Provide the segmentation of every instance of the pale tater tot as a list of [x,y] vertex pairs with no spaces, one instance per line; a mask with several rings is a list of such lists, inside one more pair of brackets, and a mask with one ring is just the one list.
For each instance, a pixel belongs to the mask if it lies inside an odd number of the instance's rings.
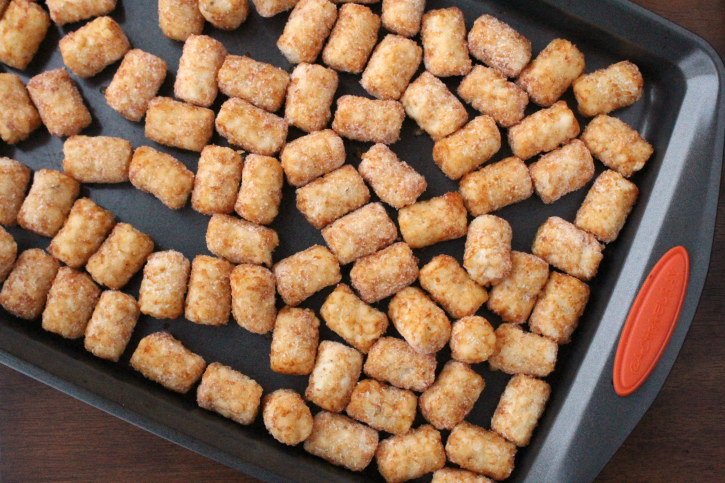
[[423,52],[421,47],[414,41],[397,35],[388,34],[375,49],[362,76],[360,83],[367,92],[378,99],[387,99],[398,100],[402,96],[421,62]]
[[453,359],[470,364],[478,363],[486,361],[493,353],[495,349],[496,339],[493,327],[485,318],[477,316],[467,316],[455,322],[452,327],[450,346]]
[[420,270],[419,278],[420,284],[453,318],[457,319],[472,315],[487,301],[488,295],[485,289],[472,280],[468,274],[461,266],[455,258],[447,255],[438,255]]
[[555,202],[563,196],[581,188],[589,182],[594,175],[595,168],[592,156],[585,144],[580,139],[575,139],[558,149],[543,156],[536,162],[529,166],[530,175],[537,193],[544,202],[548,204]]
[[271,157],[252,154],[245,158],[242,177],[242,185],[235,204],[235,211],[243,218],[254,223],[263,225],[270,224],[277,216],[282,197],[282,190],[284,179],[283,169],[279,161]]
[[472,279],[484,287],[491,284],[495,284],[507,277],[512,268],[511,253],[512,230],[508,222],[501,218],[491,215],[481,215],[473,220],[469,226],[465,247],[464,259],[463,264]]
[[371,378],[387,382],[397,387],[418,392],[425,391],[435,380],[436,359],[434,354],[421,354],[414,350],[408,343],[403,340],[390,337],[382,337],[376,341],[369,353],[364,366],[364,373]]
[[282,150],[280,158],[287,180],[292,186],[299,187],[303,186],[315,179],[342,166],[346,159],[345,147],[342,139],[333,131],[328,129],[311,133],[286,144]]
[[271,17],[280,13],[294,8],[299,1],[300,0],[252,0],[259,15],[264,18]]
[[565,39],[555,39],[522,71],[517,81],[518,85],[526,90],[533,102],[540,106],[550,106],[560,98],[572,83],[583,73],[585,66],[584,54],[578,50],[574,44]]
[[84,344],[86,350],[98,357],[116,362],[122,355],[130,339],[140,313],[137,302],[132,296],[116,291],[104,291],[100,297],[85,331]]
[[456,180],[469,173],[489,160],[492,156],[498,152],[501,146],[501,136],[495,121],[491,116],[483,115],[475,118],[456,132],[436,142],[433,151],[433,158],[436,163],[449,178]]
[[492,16],[484,14],[476,20],[468,36],[468,47],[471,55],[490,67],[499,71],[507,77],[517,77],[524,67],[528,64],[531,57],[531,42],[526,38],[507,24]]
[[574,277],[556,272],[552,272],[534,308],[529,321],[529,326],[532,332],[543,335],[560,344],[568,343],[588,302],[590,291],[588,285]]
[[494,352],[488,360],[491,370],[498,370],[510,374],[526,374],[538,377],[546,377],[553,371],[557,360],[558,347],[556,342],[537,334],[526,332],[517,324],[503,323],[495,330],[496,340],[496,347]]
[[573,113],[564,101],[558,101],[549,108],[540,110],[529,116],[516,125],[510,128],[508,132],[508,141],[514,155],[524,160],[528,159],[542,152],[552,151],[562,144],[576,137],[580,131],[580,126]]
[[468,115],[464,106],[448,89],[442,81],[428,72],[424,72],[414,82],[409,85],[401,99],[406,112],[414,121],[436,141],[453,133],[463,126],[468,121]]
[[373,379],[366,379],[358,383],[353,392],[349,403],[345,409],[349,416],[370,426],[374,429],[394,434],[403,434],[409,431],[416,417],[417,398],[411,391],[399,389],[379,382]]
[[478,65],[461,81],[457,92],[461,98],[475,109],[494,118],[501,127],[511,127],[523,119],[525,109],[529,102],[529,98],[525,91],[506,79],[502,73],[492,68]]
[[340,266],[336,258],[326,247],[315,245],[309,249],[299,252],[276,263],[273,269],[277,285],[277,291],[287,305],[295,306],[324,288],[340,282],[341,278]]
[[169,38],[174,40],[185,41],[191,34],[200,35],[204,26],[204,18],[199,8],[199,4],[198,0],[158,0],[158,11],[159,25],[164,35]]
[[234,30],[240,26],[246,19],[249,13],[249,5],[248,0],[229,0],[220,2],[216,0],[199,0],[199,9],[204,18],[216,28],[222,30]]
[[[30,97],[37,109],[43,123],[51,135],[60,137],[71,136],[78,133],[92,122],[91,116],[75,84],[66,70],[61,68],[44,72],[30,79],[27,86]],[[28,3],[21,0],[17,0],[21,3]]]
[[319,320],[311,309],[284,307],[277,315],[272,338],[270,357],[270,364],[272,371],[283,374],[298,375],[309,375],[314,368],[319,339]]
[[346,165],[296,190],[296,204],[298,209],[315,228],[320,229],[337,219],[366,204],[370,198],[370,192],[363,179],[354,167],[350,165]]
[[129,167],[129,179],[134,187],[140,190],[151,194],[160,200],[163,204],[172,209],[181,209],[186,203],[194,186],[194,174],[182,163],[170,155],[156,150],[147,146],[143,146],[136,149]]
[[337,9],[334,4],[326,0],[299,0],[289,17],[282,34],[277,42],[277,46],[290,63],[297,64],[304,62],[314,63],[318,56],[337,18]]
[[38,111],[32,103],[27,90],[23,82],[17,75],[0,73],[0,138],[8,144],[14,144],[25,139],[42,124]]
[[319,346],[314,368],[310,376],[308,385],[305,394],[305,398],[325,410],[336,413],[340,412],[350,403],[350,398],[359,378],[363,364],[363,355],[355,349],[333,341],[321,341]]
[[456,192],[450,192],[442,196],[419,202],[405,207],[399,210],[398,221],[403,239],[411,248],[420,248],[465,236],[467,231],[467,212],[461,195]]
[[465,22],[463,13],[457,6],[444,9],[430,10],[422,17],[421,38],[424,50],[424,61],[427,71],[438,77],[447,77],[467,74],[471,71],[472,63],[468,53]]
[[134,352],[130,360],[132,367],[148,379],[158,383],[170,390],[183,394],[187,393],[203,374],[206,364],[203,358],[187,349],[183,344],[167,332],[157,332],[143,338]]
[[121,183],[129,180],[129,167],[132,158],[133,148],[128,140],[112,137],[100,136],[88,137],[90,136],[73,135],[66,140],[63,147],[63,169],[66,174],[81,183]]
[[290,389],[279,389],[265,396],[262,401],[263,409],[263,421],[268,432],[278,441],[287,445],[294,446],[306,440],[312,432],[313,424],[313,418],[307,405],[298,393]]
[[114,216],[111,212],[100,207],[88,198],[81,198],[75,202],[63,227],[52,240],[47,251],[56,258],[72,268],[81,268],[87,263],[89,259],[99,248],[116,223]]
[[504,207],[524,200],[532,196],[534,189],[529,170],[526,165],[519,157],[510,157],[466,175],[460,181],[459,190],[463,198],[465,206],[474,217],[490,213]]
[[20,0],[12,0],[5,10],[0,19],[0,62],[19,70],[24,70],[32,60],[45,37],[50,24],[50,18],[44,9],[37,4],[30,1]]
[[145,116],[149,103],[155,96],[166,78],[167,64],[163,59],[138,49],[134,49],[127,52],[105,93],[106,101],[110,107],[129,120],[138,122]]
[[[11,234],[7,232],[4,228],[0,226],[0,284],[5,280],[12,269],[17,255],[17,245]],[[386,320],[386,328],[387,326],[387,318]]]
[[358,167],[359,172],[365,181],[370,184],[374,192],[382,201],[395,208],[400,209],[415,202],[420,195],[427,189],[427,183],[425,178],[404,161],[400,161],[394,152],[384,144],[376,144],[362,155],[362,160]]
[[392,144],[399,140],[400,132],[405,116],[405,110],[400,102],[392,100],[373,100],[356,96],[346,95],[339,98],[337,102],[337,108],[331,128],[340,136],[357,141],[387,144]]
[[120,290],[143,265],[147,257],[153,250],[155,244],[149,236],[137,230],[127,223],[118,223],[99,249],[91,256],[86,265],[86,269],[96,282],[115,290]]
[[245,375],[227,366],[215,362],[209,365],[203,375],[201,383],[197,389],[197,404],[202,408],[213,411],[242,425],[248,425],[254,422],[260,405],[263,389],[257,382]]
[[189,321],[203,325],[225,325],[228,321],[231,310],[231,294],[230,275],[233,268],[232,264],[225,260],[218,258],[198,254],[193,260],[188,285],[188,293],[186,297],[184,315]]
[[165,97],[156,97],[149,102],[145,122],[145,137],[162,144],[188,150],[199,152],[209,143],[214,131],[214,114],[212,110],[178,101]]
[[419,398],[419,404],[423,417],[435,427],[440,430],[446,429],[451,430],[468,415],[484,389],[485,385],[484,379],[470,368],[468,364],[456,361],[448,361],[433,385],[426,390]]
[[222,43],[208,36],[192,34],[185,42],[174,86],[174,93],[177,98],[192,104],[204,107],[210,107],[218,95],[217,75],[228,52]]
[[327,244],[338,259],[341,265],[347,264],[385,248],[394,242],[398,237],[397,227],[388,215],[381,203],[371,203],[337,220],[322,230],[322,235]]
[[0,157],[0,224],[5,225],[12,226],[17,223],[17,215],[23,203],[32,172],[27,166],[15,160],[8,158]]
[[628,216],[637,200],[639,193],[637,186],[615,171],[607,170],[598,177],[577,213],[575,223],[577,227],[595,235],[600,241],[608,243],[616,239]]
[[285,120],[238,98],[231,98],[222,105],[215,122],[217,131],[231,144],[239,146],[246,150],[256,154],[271,156],[278,152],[282,147],[287,137],[288,126]]
[[598,242],[595,236],[578,228],[574,225],[558,217],[551,217],[538,228],[532,247],[532,253],[557,268],[584,281],[588,281],[596,275],[599,264],[603,258],[602,251],[604,247]]
[[79,183],[58,171],[42,169],[34,173],[32,186],[17,215],[17,222],[22,228],[42,236],[51,237],[55,236],[64,224],[73,204],[79,193],[80,187]]
[[52,283],[59,268],[59,263],[51,256],[39,249],[29,249],[20,254],[5,282],[0,293],[0,305],[14,316],[29,320],[37,319],[41,314],[46,303],[46,299]]
[[358,4],[350,3],[340,7],[337,21],[332,31],[328,42],[322,53],[323,62],[330,67],[339,71],[357,74],[361,73],[378,39],[378,32],[381,22],[380,17],[374,14],[370,8]]
[[285,105],[285,119],[287,123],[307,132],[311,132],[324,129],[330,121],[331,115],[331,106],[338,83],[338,74],[333,70],[319,65],[300,63],[291,74]]
[[398,242],[385,249],[356,261],[350,273],[352,285],[360,295],[361,299],[368,303],[375,303],[394,294],[414,282],[418,277],[418,259],[414,256],[410,247],[405,242]]
[[448,468],[442,468],[442,469],[435,471],[432,478],[431,483],[493,483],[493,481],[486,477],[467,470]]
[[210,145],[205,147],[201,153],[195,178],[191,199],[192,208],[201,213],[209,215],[218,214],[229,214],[233,212],[236,199],[242,177],[243,167],[242,155],[230,148]]
[[517,374],[509,381],[495,411],[491,424],[492,429],[505,438],[520,447],[527,446],[540,417],[543,413],[551,391],[549,384],[538,379],[522,374]]
[[149,256],[143,271],[143,277],[139,293],[139,306],[141,313],[160,319],[175,319],[184,313],[184,302],[190,270],[190,262],[183,254],[174,250],[167,251],[154,253]]
[[620,120],[606,115],[600,115],[591,121],[587,126],[581,138],[593,155],[606,166],[618,172],[626,178],[642,169],[653,153],[653,147],[641,137],[639,133]]
[[272,229],[226,215],[220,214],[214,214],[209,222],[206,235],[207,248],[214,254],[226,259],[235,264],[247,263],[272,267],[272,253],[279,243],[279,238],[276,232]]
[[273,329],[276,317],[275,297],[276,293],[274,276],[270,270],[256,265],[242,264],[234,268],[230,277],[232,301],[232,313],[234,318],[240,326],[254,333],[265,334]]
[[449,341],[451,329],[451,324],[444,311],[428,298],[424,291],[416,287],[406,287],[395,295],[388,305],[388,314],[391,321],[397,330],[413,349],[422,354],[432,354],[443,348]]
[[536,256],[521,252],[511,251],[512,269],[508,277],[498,284],[494,286],[490,292],[488,302],[488,308],[507,322],[522,324],[526,322],[533,308],[539,294],[548,280],[549,272],[548,264]]
[[382,0],[382,22],[384,27],[389,31],[405,37],[413,37],[418,34],[420,29],[425,7],[425,0]]
[[65,65],[76,75],[83,78],[91,77],[99,73],[109,65],[119,60],[130,50],[131,46],[129,41],[119,24],[109,17],[104,16],[91,21],[79,29],[68,34],[59,41],[59,48]]
[[431,426],[425,425],[401,435],[393,436],[380,442],[376,454],[378,470],[388,483],[399,483],[420,477],[443,467],[446,461],[446,456],[440,433]]
[[46,3],[50,13],[50,17],[56,25],[62,25],[75,22],[98,16],[107,15],[116,8],[117,0],[47,0]]
[[291,76],[285,71],[270,64],[259,62],[245,56],[227,55],[217,75],[218,86],[220,91],[230,97],[239,97],[255,106],[270,112],[275,112],[280,109],[284,101]]
[[629,61],[623,61],[592,73],[583,75],[573,82],[573,88],[578,104],[578,110],[584,117],[591,117],[601,114],[607,114],[612,111],[635,103],[642,97],[643,93],[644,80],[637,66]]
[[83,336],[101,292],[88,274],[66,267],[61,267],[53,281],[42,316],[42,326],[44,330],[58,334],[65,338],[75,339]]
[[375,341],[384,334],[388,326],[388,318],[384,313],[368,305],[358,298],[346,284],[340,284],[328,297],[320,309],[320,314],[326,323],[327,327],[339,335],[348,343],[364,354],[368,353]]
[[324,459],[333,465],[342,466],[353,471],[362,471],[370,464],[378,446],[378,432],[343,415],[321,411],[315,417],[312,432],[304,444],[304,449],[309,453]]
[[513,470],[515,457],[517,450],[516,446],[494,432],[464,421],[458,424],[453,430],[447,440],[445,450],[449,461],[473,472],[491,477],[496,480],[503,480],[509,477]]

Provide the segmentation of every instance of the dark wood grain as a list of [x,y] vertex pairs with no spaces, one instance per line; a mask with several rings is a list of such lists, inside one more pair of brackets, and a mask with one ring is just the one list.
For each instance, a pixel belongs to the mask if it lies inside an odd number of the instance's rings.
[[[0,481],[5,483],[24,482],[133,482],[153,480],[158,483],[183,481],[252,483],[257,481],[128,424],[5,367],[0,366]],[[725,215],[725,202],[721,200],[712,259],[705,289],[694,322],[673,370],[662,391],[648,412],[596,481],[600,483],[645,482],[723,482],[725,473],[725,320]],[[721,55],[725,57],[725,0],[636,0],[639,4],[695,32],[710,42]]]

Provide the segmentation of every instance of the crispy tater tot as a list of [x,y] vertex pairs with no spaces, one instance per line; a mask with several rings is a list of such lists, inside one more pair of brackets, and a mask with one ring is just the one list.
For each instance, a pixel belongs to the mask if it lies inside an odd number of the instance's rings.
[[65,338],[75,339],[83,336],[101,292],[88,274],[66,267],[61,267],[53,281],[42,316],[42,326],[44,330],[58,334]]
[[345,467],[353,471],[361,471],[367,467],[372,459],[378,446],[378,432],[343,415],[321,411],[315,417],[312,432],[304,444],[304,449],[309,453],[322,458],[332,464]]
[[340,267],[336,258],[326,247],[315,245],[309,249],[299,252],[276,263],[273,269],[277,285],[277,291],[287,305],[295,306],[324,288],[339,283],[341,279]]
[[318,347],[320,322],[312,310],[289,307],[284,307],[277,315],[272,338],[270,357],[270,363],[272,371],[283,374],[300,375],[307,375],[311,373],[314,367]]
[[279,161],[271,157],[252,154],[245,158],[242,177],[242,184],[234,207],[236,212],[243,218],[254,223],[264,225],[272,223],[277,216],[282,198],[282,190],[284,179],[283,169]]
[[[44,72],[30,79],[27,85],[28,92],[39,113],[42,121],[52,136],[62,137],[77,134],[92,122],[91,116],[75,84],[65,69],[61,68]],[[17,0],[21,3],[28,3],[21,0]]]
[[378,469],[388,483],[398,483],[417,478],[441,468],[445,465],[446,457],[440,433],[430,425],[425,425],[401,435],[393,436],[380,442],[376,454]]
[[486,290],[471,279],[469,275],[453,257],[446,255],[438,255],[420,270],[419,279],[421,285],[453,318],[457,319],[472,315],[485,303],[488,298]]
[[17,222],[22,228],[42,236],[51,237],[55,236],[64,224],[73,204],[79,193],[80,187],[79,183],[58,171],[42,169],[34,174],[32,186],[17,215]]
[[88,137],[90,136],[73,135],[66,140],[63,147],[64,158],[63,163],[63,170],[69,176],[82,183],[120,183],[129,180],[129,166],[132,158],[133,148],[128,140],[112,137],[100,136]]
[[432,478],[431,483],[493,483],[493,481],[486,477],[467,470],[448,468],[442,468],[442,469],[435,471]]
[[88,198],[81,198],[75,202],[63,227],[52,240],[47,251],[56,258],[72,268],[81,268],[87,263],[89,259],[99,248],[116,223],[112,213],[100,207]]
[[549,204],[555,202],[563,196],[581,188],[589,182],[594,175],[594,163],[590,152],[581,140],[575,139],[558,149],[543,156],[536,162],[529,165],[529,171],[537,193],[545,203]]
[[37,319],[41,314],[46,303],[47,296],[59,268],[59,263],[51,256],[39,249],[30,249],[21,253],[4,283],[0,295],[0,305],[14,316],[29,320]]
[[333,131],[328,129],[311,133],[286,144],[282,150],[280,158],[287,180],[292,186],[299,187],[303,186],[316,178],[336,169],[342,166],[346,159],[345,147],[342,139]]
[[105,16],[91,21],[79,29],[68,34],[59,41],[59,48],[65,65],[76,75],[83,78],[92,77],[123,57],[132,48],[129,41],[120,25],[109,17]]
[[382,23],[387,30],[405,37],[412,37],[418,34],[420,29],[425,7],[425,0],[382,0]]
[[518,85],[526,90],[533,102],[541,106],[550,106],[560,98],[572,83],[583,73],[585,66],[584,54],[579,51],[573,43],[563,39],[555,39],[522,71],[517,81]]
[[264,334],[273,329],[276,317],[275,296],[276,292],[274,276],[271,271],[266,268],[249,264],[241,264],[234,268],[230,277],[232,301],[232,315],[240,326],[254,333]]
[[403,434],[409,431],[416,417],[417,398],[411,391],[399,389],[379,382],[373,379],[366,379],[358,383],[352,394],[350,402],[346,408],[347,414],[357,420],[367,424],[376,430],[383,431],[393,434]]
[[494,352],[488,360],[491,370],[498,370],[510,374],[526,374],[539,377],[546,377],[553,371],[557,360],[558,347],[556,342],[537,334],[526,332],[517,324],[503,323],[495,330],[496,340],[496,347]]
[[470,368],[468,364],[456,361],[448,361],[434,383],[419,397],[419,404],[423,417],[435,427],[440,430],[446,429],[450,430],[468,415],[484,389],[485,385],[484,379]]
[[127,119],[138,122],[145,116],[149,103],[155,96],[166,78],[167,64],[163,59],[138,49],[134,49],[127,52],[105,93],[105,97],[109,106]]
[[307,405],[298,393],[290,389],[279,389],[269,394],[262,399],[264,424],[270,434],[278,441],[287,445],[294,446],[306,440],[312,432],[313,424],[313,418]]
[[330,35],[328,43],[324,49],[322,55],[323,62],[330,67],[337,70],[357,74],[361,73],[376,43],[381,22],[380,17],[374,14],[367,6],[350,3],[340,7],[337,21]]
[[285,120],[238,98],[231,98],[222,105],[216,119],[216,130],[231,144],[240,146],[246,150],[256,154],[271,156],[278,152],[282,147],[287,137],[288,126]]
[[203,107],[210,107],[218,95],[217,75],[228,52],[222,43],[208,36],[192,34],[185,42],[174,86],[174,94],[179,99]]
[[509,381],[502,395],[492,419],[491,426],[494,431],[520,447],[526,446],[530,443],[531,436],[543,412],[551,391],[548,383],[526,375],[518,374]]
[[468,36],[468,45],[471,55],[491,67],[496,69],[508,77],[517,77],[523,68],[528,64],[531,57],[531,42],[507,24],[489,15],[484,14],[476,20]]
[[600,241],[608,243],[616,239],[628,216],[637,200],[639,193],[637,186],[615,171],[607,170],[599,176],[588,193],[582,205],[577,212],[575,223],[577,227],[595,235]]
[[388,34],[375,49],[362,76],[360,83],[367,92],[378,99],[387,99],[398,100],[403,94],[421,62],[423,50],[415,41],[396,35]]
[[427,189],[426,179],[405,162],[399,160],[395,153],[383,144],[376,144],[362,155],[362,160],[358,167],[360,173],[364,180],[370,184],[376,194],[382,201],[395,208],[400,209],[415,202],[420,195]]
[[178,148],[199,152],[209,143],[214,131],[214,114],[212,110],[163,97],[156,97],[149,102],[145,123],[145,136],[150,139],[159,143]]
[[25,165],[15,160],[8,158],[0,157],[0,224],[5,225],[12,226],[17,223],[17,216],[25,198],[32,171]]
[[339,335],[348,343],[366,355],[374,343],[388,328],[388,318],[384,313],[368,305],[358,298],[346,284],[339,284],[336,288],[328,297],[320,309],[320,314],[330,329]]
[[477,316],[467,316],[455,322],[452,326],[450,345],[453,359],[470,364],[486,361],[493,353],[495,349],[496,339],[493,327],[485,318]]
[[289,124],[299,128],[306,132],[318,131],[325,128],[331,119],[331,106],[338,83],[338,73],[319,65],[300,63],[291,74],[285,106],[285,119]]
[[192,208],[201,213],[209,215],[218,214],[229,214],[233,212],[243,172],[243,164],[242,155],[230,148],[210,145],[204,147],[199,160],[192,193],[191,202]]
[[134,352],[130,361],[133,368],[138,371],[145,377],[160,384],[170,390],[183,394],[187,393],[202,375],[206,367],[206,363],[202,357],[185,348],[183,344],[167,332],[157,332],[143,338]]
[[129,167],[129,179],[134,187],[140,190],[151,194],[160,200],[163,204],[172,209],[180,209],[185,205],[192,191],[194,182],[194,174],[182,163],[170,155],[156,150],[147,146],[143,146],[136,149]]
[[240,98],[255,106],[271,112],[275,112],[280,109],[284,101],[291,76],[285,71],[270,64],[257,61],[245,56],[227,55],[218,73],[217,77],[219,90],[227,96]]
[[405,116],[405,110],[400,102],[392,100],[373,100],[356,96],[346,95],[338,98],[332,129],[338,134],[349,139],[358,141],[391,144],[399,140],[400,132]]
[[108,14],[116,8],[117,0],[47,0],[46,3],[50,13],[50,17],[56,25],[62,25],[79,21],[94,17]]
[[540,292],[543,288],[549,276],[549,269],[548,264],[538,257],[523,252],[511,251],[512,269],[508,277],[493,287],[489,294],[488,305],[489,309],[500,316],[504,321],[521,324],[525,323],[528,318]]
[[488,476],[496,480],[503,480],[509,477],[514,467],[514,461],[517,450],[516,446],[497,434],[464,421],[458,424],[453,430],[448,438],[445,449],[449,461],[471,471]]
[[588,285],[574,277],[556,272],[552,272],[536,304],[529,320],[529,326],[532,332],[546,336],[560,344],[564,344],[570,341],[571,335],[578,325],[578,319],[582,314],[589,299],[590,291]]
[[300,0],[294,8],[288,19],[283,32],[277,42],[277,46],[290,63],[295,64],[303,62],[314,63],[323,47],[324,43],[330,32],[337,18],[337,9],[334,4],[326,0]]
[[374,253],[392,244],[398,237],[397,227],[388,215],[381,203],[371,203],[337,220],[323,229],[322,234],[325,241],[342,265],[350,263],[360,258]]
[[398,221],[403,239],[412,248],[420,248],[465,236],[467,231],[467,212],[461,195],[456,192],[450,192],[442,196],[415,203],[399,210]]
[[158,11],[159,25],[162,31],[165,36],[174,40],[185,41],[192,34],[201,34],[204,24],[204,18],[199,8],[199,4],[198,0],[158,0]]
[[557,268],[584,281],[588,281],[596,275],[599,264],[603,258],[602,251],[604,247],[598,242],[595,236],[580,229],[574,225],[558,217],[551,217],[538,228],[532,247],[532,253]]
[[583,75],[574,81],[573,88],[578,104],[578,110],[584,117],[591,117],[601,114],[606,114],[619,108],[628,106],[638,101],[643,95],[644,80],[637,66],[629,61],[623,61],[592,73]]
[[209,365],[203,375],[202,380],[197,390],[197,402],[200,407],[209,410],[214,411],[243,425],[248,425],[254,422],[261,400],[263,389],[257,382],[242,373],[216,362]]
[[122,355],[130,339],[140,313],[137,302],[132,296],[116,291],[103,291],[85,330],[84,345],[86,350],[98,357],[116,362]]
[[459,189],[467,208],[474,217],[490,213],[504,207],[524,200],[532,196],[534,189],[529,170],[526,165],[520,158],[510,157],[468,174],[461,179]]
[[[5,280],[12,269],[17,255],[17,245],[11,234],[7,232],[4,228],[0,226],[0,284]],[[386,320],[386,328],[387,326],[387,317]]]
[[418,392],[425,391],[435,380],[436,359],[434,354],[421,354],[414,350],[408,343],[403,340],[390,337],[380,337],[370,350],[364,366],[364,373],[371,378],[387,382],[397,387]]
[[638,132],[619,119],[604,115],[599,115],[588,124],[581,138],[594,156],[606,166],[618,172],[626,178],[642,169],[654,151],[652,146],[640,136]]
[[434,75],[440,77],[445,77],[468,74],[471,70],[472,63],[468,53],[468,48],[466,40],[466,29],[463,13],[457,6],[444,9],[431,10],[422,17],[421,38],[424,49],[424,61],[426,69]]
[[455,132],[467,122],[468,116],[466,109],[462,104],[448,89],[442,81],[428,72],[424,72],[414,82],[409,85],[401,99],[406,112],[414,121],[436,141]]
[[154,243],[150,237],[134,228],[130,224],[118,223],[109,236],[91,257],[86,265],[86,269],[96,282],[115,290],[122,288],[143,265],[148,255],[153,251]]
[[299,0],[252,0],[259,15],[265,18],[271,17],[280,13],[291,9],[295,7]]
[[199,9],[204,18],[216,28],[229,31],[238,28],[246,19],[249,13],[249,7],[248,0],[228,0],[220,2],[216,0],[199,0]]
[[361,176],[353,166],[346,165],[296,190],[296,204],[298,209],[315,228],[320,229],[337,219],[366,204],[370,198],[370,193]]
[[234,265],[223,259],[202,255],[198,255],[193,259],[189,280],[184,312],[186,319],[197,324],[218,326],[227,324],[231,310],[231,297],[230,274]]
[[510,128],[508,132],[508,140],[514,155],[524,160],[528,159],[537,154],[554,150],[560,145],[576,137],[580,131],[580,127],[573,113],[564,101],[559,101],[547,109],[542,109],[527,117],[518,124]]
[[314,368],[310,376],[308,385],[305,394],[305,398],[325,410],[337,413],[341,412],[348,404],[361,372],[363,363],[363,355],[355,349],[333,341],[321,341],[319,346]]
[[352,286],[357,290],[363,300],[368,303],[375,303],[396,293],[416,280],[419,274],[418,265],[418,259],[414,256],[410,247],[405,242],[398,242],[385,249],[356,261],[350,273]]
[[207,248],[214,254],[236,264],[246,263],[272,266],[272,253],[279,243],[278,234],[272,229],[226,215],[220,214],[214,214],[209,222],[206,237]]
[[414,287],[406,287],[395,295],[388,305],[388,314],[391,321],[397,330],[410,345],[414,349],[420,353],[425,354],[435,353],[444,347],[449,341],[451,329],[451,324],[444,311],[433,302],[421,289]]
[[19,70],[24,70],[32,60],[45,37],[50,24],[50,18],[44,9],[32,1],[18,0],[12,0],[9,4],[0,18],[0,62]]
[[504,75],[495,69],[477,65],[461,82],[457,91],[463,100],[482,113],[491,116],[501,127],[511,127],[524,118],[524,111],[530,99],[525,91],[506,79]]
[[190,270],[190,262],[183,254],[174,250],[153,253],[149,256],[143,271],[143,278],[139,293],[139,307],[141,312],[158,319],[174,319],[181,316],[184,311],[184,302]]
[[512,231],[508,221],[492,215],[481,215],[473,220],[469,226],[465,247],[464,260],[464,266],[473,279],[481,285],[486,286],[497,283],[507,277],[511,270],[512,265],[511,258],[511,249]]
[[495,121],[491,116],[483,115],[475,118],[456,132],[436,142],[433,151],[433,158],[436,163],[449,178],[456,180],[469,173],[486,162],[499,151],[501,144],[501,136]]
[[8,144],[14,144],[28,138],[30,134],[42,124],[41,119],[37,110],[31,101],[27,90],[23,82],[17,75],[0,73],[0,138]]

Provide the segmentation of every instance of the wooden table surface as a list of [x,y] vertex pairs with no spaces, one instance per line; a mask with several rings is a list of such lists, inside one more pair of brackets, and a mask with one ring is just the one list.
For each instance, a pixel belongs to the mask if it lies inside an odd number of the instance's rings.
[[[0,365],[0,479],[3,483],[76,481],[133,482],[153,480],[157,483],[170,482],[234,482],[253,483],[257,481],[135,427],[5,367]],[[717,226],[709,274],[696,316],[675,366],[661,393],[645,416],[596,481],[600,483],[617,482],[722,482],[725,478],[725,322],[721,319],[725,311],[725,196],[721,196]],[[721,56],[725,57],[725,0],[636,0],[639,4],[695,32],[710,42]]]

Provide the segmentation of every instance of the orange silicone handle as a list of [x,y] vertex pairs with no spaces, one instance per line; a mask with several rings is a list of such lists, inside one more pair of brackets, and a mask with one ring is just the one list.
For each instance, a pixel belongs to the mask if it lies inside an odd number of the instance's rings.
[[685,247],[677,246],[666,253],[658,262],[648,276],[635,300],[624,327],[615,358],[613,383],[616,393],[621,396],[628,396],[638,389],[647,379],[656,366],[670,339],[678,320],[685,296],[689,277],[689,257]]

